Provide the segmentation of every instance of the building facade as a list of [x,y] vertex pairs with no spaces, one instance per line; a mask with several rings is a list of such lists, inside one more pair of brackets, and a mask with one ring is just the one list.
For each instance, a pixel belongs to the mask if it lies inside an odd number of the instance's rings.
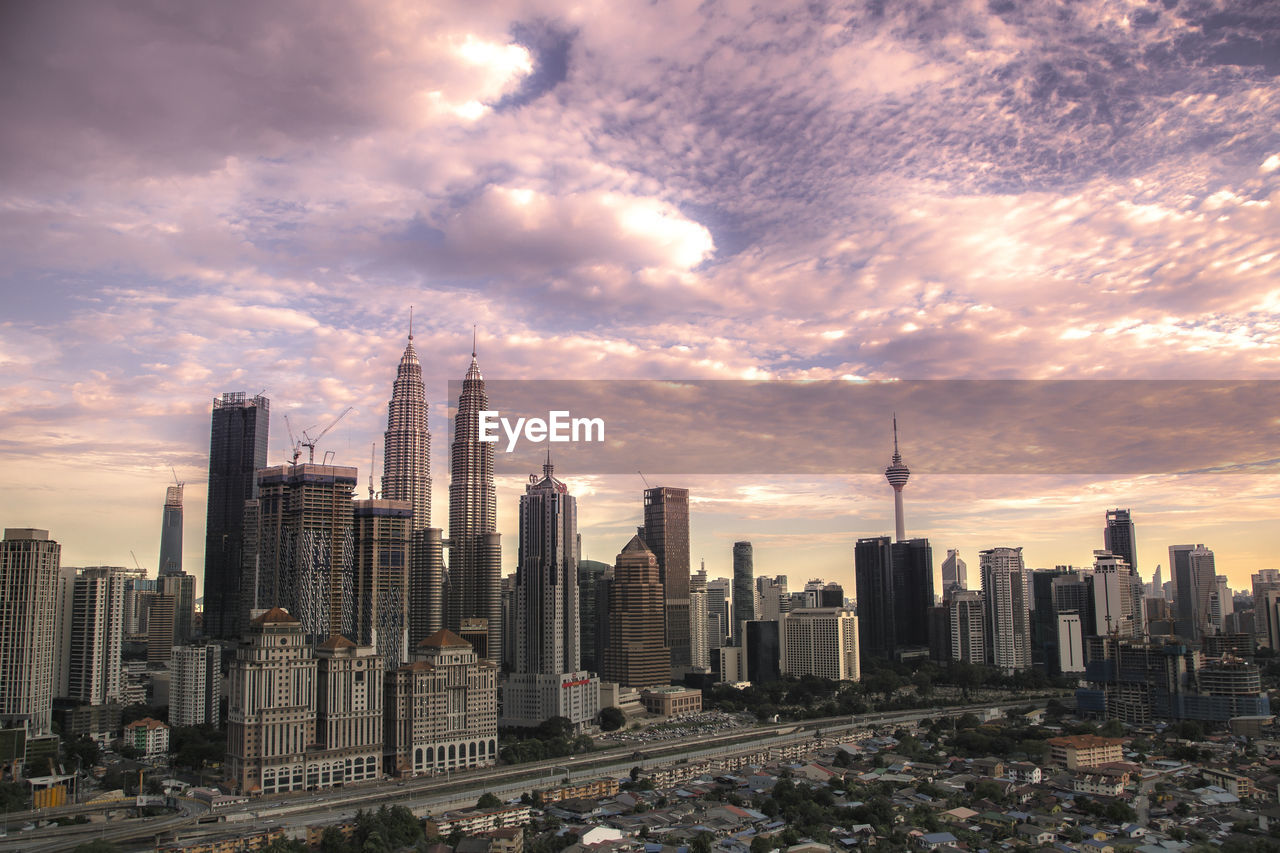
[[636,534],[616,557],[612,578],[608,585],[607,610],[603,616],[605,641],[601,647],[600,679],[629,687],[643,688],[670,683],[670,654],[664,640],[664,593],[659,577],[656,557],[641,538]]
[[50,539],[47,529],[7,528],[0,543],[0,728],[23,728],[29,737],[51,734],[53,696],[55,687],[58,615],[57,596],[61,545]]
[[981,592],[952,586],[952,592],[946,602],[950,634],[949,653],[951,659],[984,666],[987,662],[987,649],[985,601]]
[[491,658],[500,661],[504,651],[501,587],[501,550],[496,518],[496,495],[493,476],[494,444],[480,441],[479,412],[489,409],[488,398],[473,346],[471,363],[463,381],[456,414],[451,452],[449,555],[445,627],[456,634],[461,628],[463,619],[485,619],[488,633],[487,646]]
[[1215,590],[1217,575],[1213,551],[1201,544],[1169,546],[1169,562],[1173,585],[1175,634],[1189,642],[1197,642],[1207,633],[1211,633],[1211,597]]
[[255,590],[252,579],[244,579],[244,503],[257,497],[256,470],[267,465],[269,401],[260,395],[247,399],[243,392],[223,393],[213,401],[210,444],[204,578],[204,631],[207,636],[222,639],[237,639],[246,628]]
[[510,673],[503,687],[503,725],[533,727],[554,716],[565,716],[576,728],[590,724],[599,712],[599,681],[593,674],[581,669],[578,588],[579,545],[576,502],[564,482],[554,477],[554,469],[548,458],[540,480],[528,484],[520,503],[520,537],[515,596],[517,639]]
[[65,692],[58,693],[86,703],[98,705],[121,701],[122,693],[122,671],[121,654],[124,637],[124,605],[129,575],[115,567],[90,567],[76,570],[68,589],[71,597],[68,617],[62,626],[67,641],[66,676]]
[[411,662],[387,673],[385,685],[385,732],[384,765],[388,773],[400,776],[435,774],[463,768],[495,765],[497,760],[498,670],[494,663],[479,658],[468,643],[448,630],[442,630],[418,644]]
[[350,602],[343,612],[343,634],[359,645],[373,647],[386,668],[393,669],[408,661],[410,626],[410,529],[413,507],[405,500],[369,499],[353,501],[354,550],[350,589],[344,589],[344,598]]
[[740,541],[733,544],[733,562],[732,611],[729,632],[735,644],[742,645],[742,623],[754,620],[756,616],[755,609],[753,554],[752,544],[748,541]]
[[689,509],[689,493],[687,489],[663,487],[654,487],[644,491],[644,540],[657,559],[660,578],[664,589],[666,643],[670,650],[672,672],[686,671],[692,664],[690,636],[689,595],[690,568]]
[[799,676],[810,675],[841,681],[856,681],[860,679],[860,664],[857,644],[858,640],[857,617],[854,611],[834,608],[805,608],[789,612],[782,621],[782,670],[785,675]]
[[220,706],[222,677],[220,667],[220,648],[215,645],[176,646],[171,649],[169,720],[173,726],[183,727],[204,725],[221,726]]
[[334,635],[316,648],[316,749],[307,753],[307,788],[327,788],[345,784],[378,780],[382,777],[384,676],[384,664],[372,646],[359,646],[342,636]]
[[303,463],[266,468],[258,472],[259,495],[256,544],[257,582],[256,609],[283,608],[300,621],[306,634],[316,642],[343,631],[344,589],[350,589],[353,557],[353,491],[357,482],[357,468]]
[[987,637],[990,641],[989,663],[1009,674],[1032,666],[1029,602],[1030,598],[1021,548],[1001,547],[980,551],[980,567],[982,578],[982,590],[986,606]]

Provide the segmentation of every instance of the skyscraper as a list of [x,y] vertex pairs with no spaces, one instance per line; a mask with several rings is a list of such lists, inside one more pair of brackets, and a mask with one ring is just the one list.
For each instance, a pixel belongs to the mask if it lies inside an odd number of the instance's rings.
[[986,623],[984,600],[981,592],[962,589],[955,589],[947,600],[948,622],[950,633],[949,652],[952,660],[982,665],[987,663]]
[[162,519],[162,528],[159,563],[159,571],[160,575],[181,573],[182,569],[183,525],[183,484],[181,483],[167,487]]
[[566,484],[554,477],[549,455],[541,480],[529,483],[520,503],[520,537],[515,596],[517,635],[512,671],[503,687],[502,717],[505,725],[531,728],[556,715],[567,718],[577,728],[591,723],[599,712],[599,679],[581,669],[578,592],[579,544],[575,498],[569,494]]
[[941,565],[943,596],[945,600],[953,589],[967,589],[967,564],[960,558],[958,549],[948,549],[946,557]]
[[488,633],[487,648],[493,657],[500,657],[504,648],[503,637],[501,583],[501,551],[499,535],[496,531],[496,498],[493,469],[494,444],[479,441],[479,412],[490,407],[473,345],[471,363],[465,376],[456,414],[451,452],[450,508],[450,553],[446,609],[446,627],[455,633],[461,630],[463,619],[485,619]]
[[47,529],[7,528],[0,543],[0,653],[0,728],[24,728],[28,736],[50,734],[56,664],[57,596],[61,545],[49,538]]
[[1098,636],[1134,637],[1137,632],[1132,585],[1134,580],[1124,559],[1106,551],[1094,551],[1094,561],[1092,587],[1095,621],[1093,627],[1093,633]]
[[896,611],[893,604],[894,585],[891,541],[888,536],[861,538],[855,544],[855,593],[857,606],[860,653],[864,660],[870,658],[892,658],[896,642]]
[[[388,408],[387,429],[384,435],[384,459],[381,495],[383,499],[407,502],[411,511],[408,530],[408,595],[414,602],[409,612],[411,647],[444,626],[444,569],[440,530],[431,527],[432,483],[430,472],[430,438],[427,406],[421,368],[413,343],[412,313],[408,341],[399,363]],[[386,665],[392,670],[407,660],[407,649],[394,660],[387,659],[385,650],[380,648]]]
[[[732,635],[731,608],[733,581],[729,578],[717,578],[708,581],[708,626],[710,630],[712,621],[717,621],[718,636],[709,634],[709,645],[711,649],[719,649]],[[711,654],[711,664],[714,669],[716,656],[713,650]]]
[[909,479],[910,472],[903,462],[898,446],[897,426],[895,413],[893,420],[894,444],[894,451],[891,463],[885,470],[885,478],[894,490],[895,510],[895,521],[896,541],[905,540],[905,525],[903,499],[903,490]]
[[893,605],[895,612],[895,653],[899,655],[908,650],[921,651],[929,648],[929,610],[934,603],[932,549],[927,537],[895,541],[891,548],[893,575]]
[[599,662],[597,658],[598,632],[607,629],[602,614],[597,607],[597,588],[600,581],[611,568],[607,563],[593,560],[581,559],[578,566],[580,651],[582,669],[595,672],[599,671]]
[[756,578],[756,596],[755,611],[757,620],[780,621],[785,614],[790,611],[791,605],[788,589],[788,578],[784,575],[780,575],[773,578],[763,577]]
[[79,570],[71,586],[71,606],[67,690],[66,695],[89,704],[97,705],[121,701],[121,656],[124,633],[124,601],[128,576],[123,570],[110,567],[91,567]]
[[1029,591],[1026,587],[1026,575],[1021,548],[1000,547],[980,551],[980,568],[982,579],[982,588],[987,610],[987,636],[990,641],[990,662],[1007,674],[1029,668],[1032,663],[1029,612]]
[[732,622],[729,632],[737,645],[743,645],[742,623],[755,620],[753,553],[752,544],[748,541],[740,541],[733,544],[733,573]]
[[1136,558],[1136,536],[1130,509],[1116,509],[1106,511],[1106,525],[1104,529],[1104,550],[1126,562],[1131,580],[1129,586],[1132,601],[1131,608],[1133,615],[1134,637],[1141,637],[1145,632],[1144,608],[1143,603],[1145,597],[1138,570]]
[[860,665],[857,644],[857,617],[852,611],[839,607],[800,608],[787,614],[782,621],[782,670],[784,674],[794,676],[811,675],[827,679],[857,681],[860,677]]
[[666,602],[666,640],[671,652],[671,665],[673,672],[685,671],[692,665],[689,608],[690,547],[689,534],[689,493],[687,489],[662,487],[654,487],[644,491],[644,540],[657,559]]
[[343,634],[360,646],[372,646],[386,669],[394,669],[409,661],[409,528],[412,518],[412,507],[408,501],[382,499],[354,500],[354,566],[351,589],[344,589]]
[[707,673],[710,669],[709,639],[706,627],[709,615],[708,582],[704,564],[700,570],[690,576],[689,608],[691,656],[693,668]]
[[608,586],[607,638],[602,648],[601,679],[632,687],[647,687],[670,683],[670,654],[664,640],[663,619],[664,601],[656,557],[641,538],[636,534],[616,557],[612,580]]
[[253,580],[243,578],[244,503],[257,497],[255,471],[266,466],[269,419],[269,400],[259,395],[247,401],[243,392],[223,394],[213,401],[210,447],[204,581],[204,631],[210,637],[228,639],[237,638],[247,626],[247,615],[254,595]]
[[257,543],[257,609],[283,608],[301,623],[304,633],[316,641],[341,633],[345,590],[352,588],[353,556],[353,513],[352,496],[358,473],[355,468],[307,463],[270,467],[259,471],[259,508]]
[[1216,588],[1216,571],[1213,551],[1201,545],[1169,545],[1169,556],[1174,594],[1174,606],[1175,632],[1184,639],[1191,642],[1198,642],[1210,631],[1211,597]]

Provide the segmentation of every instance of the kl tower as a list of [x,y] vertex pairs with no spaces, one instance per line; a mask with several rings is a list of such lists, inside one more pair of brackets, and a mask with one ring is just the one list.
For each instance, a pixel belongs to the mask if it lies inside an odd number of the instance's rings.
[[894,445],[894,451],[891,464],[885,469],[885,478],[895,491],[895,513],[896,541],[905,541],[905,530],[903,500],[903,489],[908,481],[910,474],[909,469],[903,463],[898,447],[896,412],[893,419]]

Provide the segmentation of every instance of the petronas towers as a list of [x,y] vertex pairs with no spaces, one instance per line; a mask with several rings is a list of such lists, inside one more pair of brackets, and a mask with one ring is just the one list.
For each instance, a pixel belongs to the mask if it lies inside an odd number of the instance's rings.
[[[409,649],[444,627],[456,632],[485,636],[484,648],[476,648],[481,656],[500,662],[502,652],[499,536],[496,531],[496,495],[493,477],[493,444],[479,442],[479,412],[487,407],[487,399],[474,348],[459,400],[451,459],[449,539],[444,539],[440,529],[431,527],[430,433],[428,427],[428,408],[420,365],[411,333],[397,370],[384,440],[382,498],[407,502],[412,508],[409,562]],[[443,553],[446,544],[450,550],[450,569],[446,581]]]

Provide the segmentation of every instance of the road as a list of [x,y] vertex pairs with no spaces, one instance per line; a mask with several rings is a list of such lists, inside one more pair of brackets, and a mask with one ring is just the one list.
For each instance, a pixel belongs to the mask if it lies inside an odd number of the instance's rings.
[[[895,725],[992,709],[1000,711],[1030,705],[1044,707],[1047,697],[1009,702],[833,717],[749,728],[685,739],[626,745],[585,755],[455,773],[451,775],[373,784],[321,792],[306,792],[261,798],[223,814],[251,816],[235,823],[217,823],[201,829],[196,835],[224,835],[239,828],[278,826],[291,829],[340,821],[354,816],[356,810],[395,804],[406,806],[420,816],[471,805],[487,791],[505,800],[535,789],[611,776],[624,777],[633,766],[649,767],[664,765],[673,756],[690,761],[749,753],[765,747],[778,747],[814,739],[818,732],[827,737],[879,725]],[[148,819],[133,819],[116,823],[44,828],[25,833],[13,832],[0,842],[0,853],[31,851],[59,853],[98,836],[119,844],[175,833],[189,839],[203,808],[185,800],[182,814]],[[12,815],[9,827],[20,825]]]

